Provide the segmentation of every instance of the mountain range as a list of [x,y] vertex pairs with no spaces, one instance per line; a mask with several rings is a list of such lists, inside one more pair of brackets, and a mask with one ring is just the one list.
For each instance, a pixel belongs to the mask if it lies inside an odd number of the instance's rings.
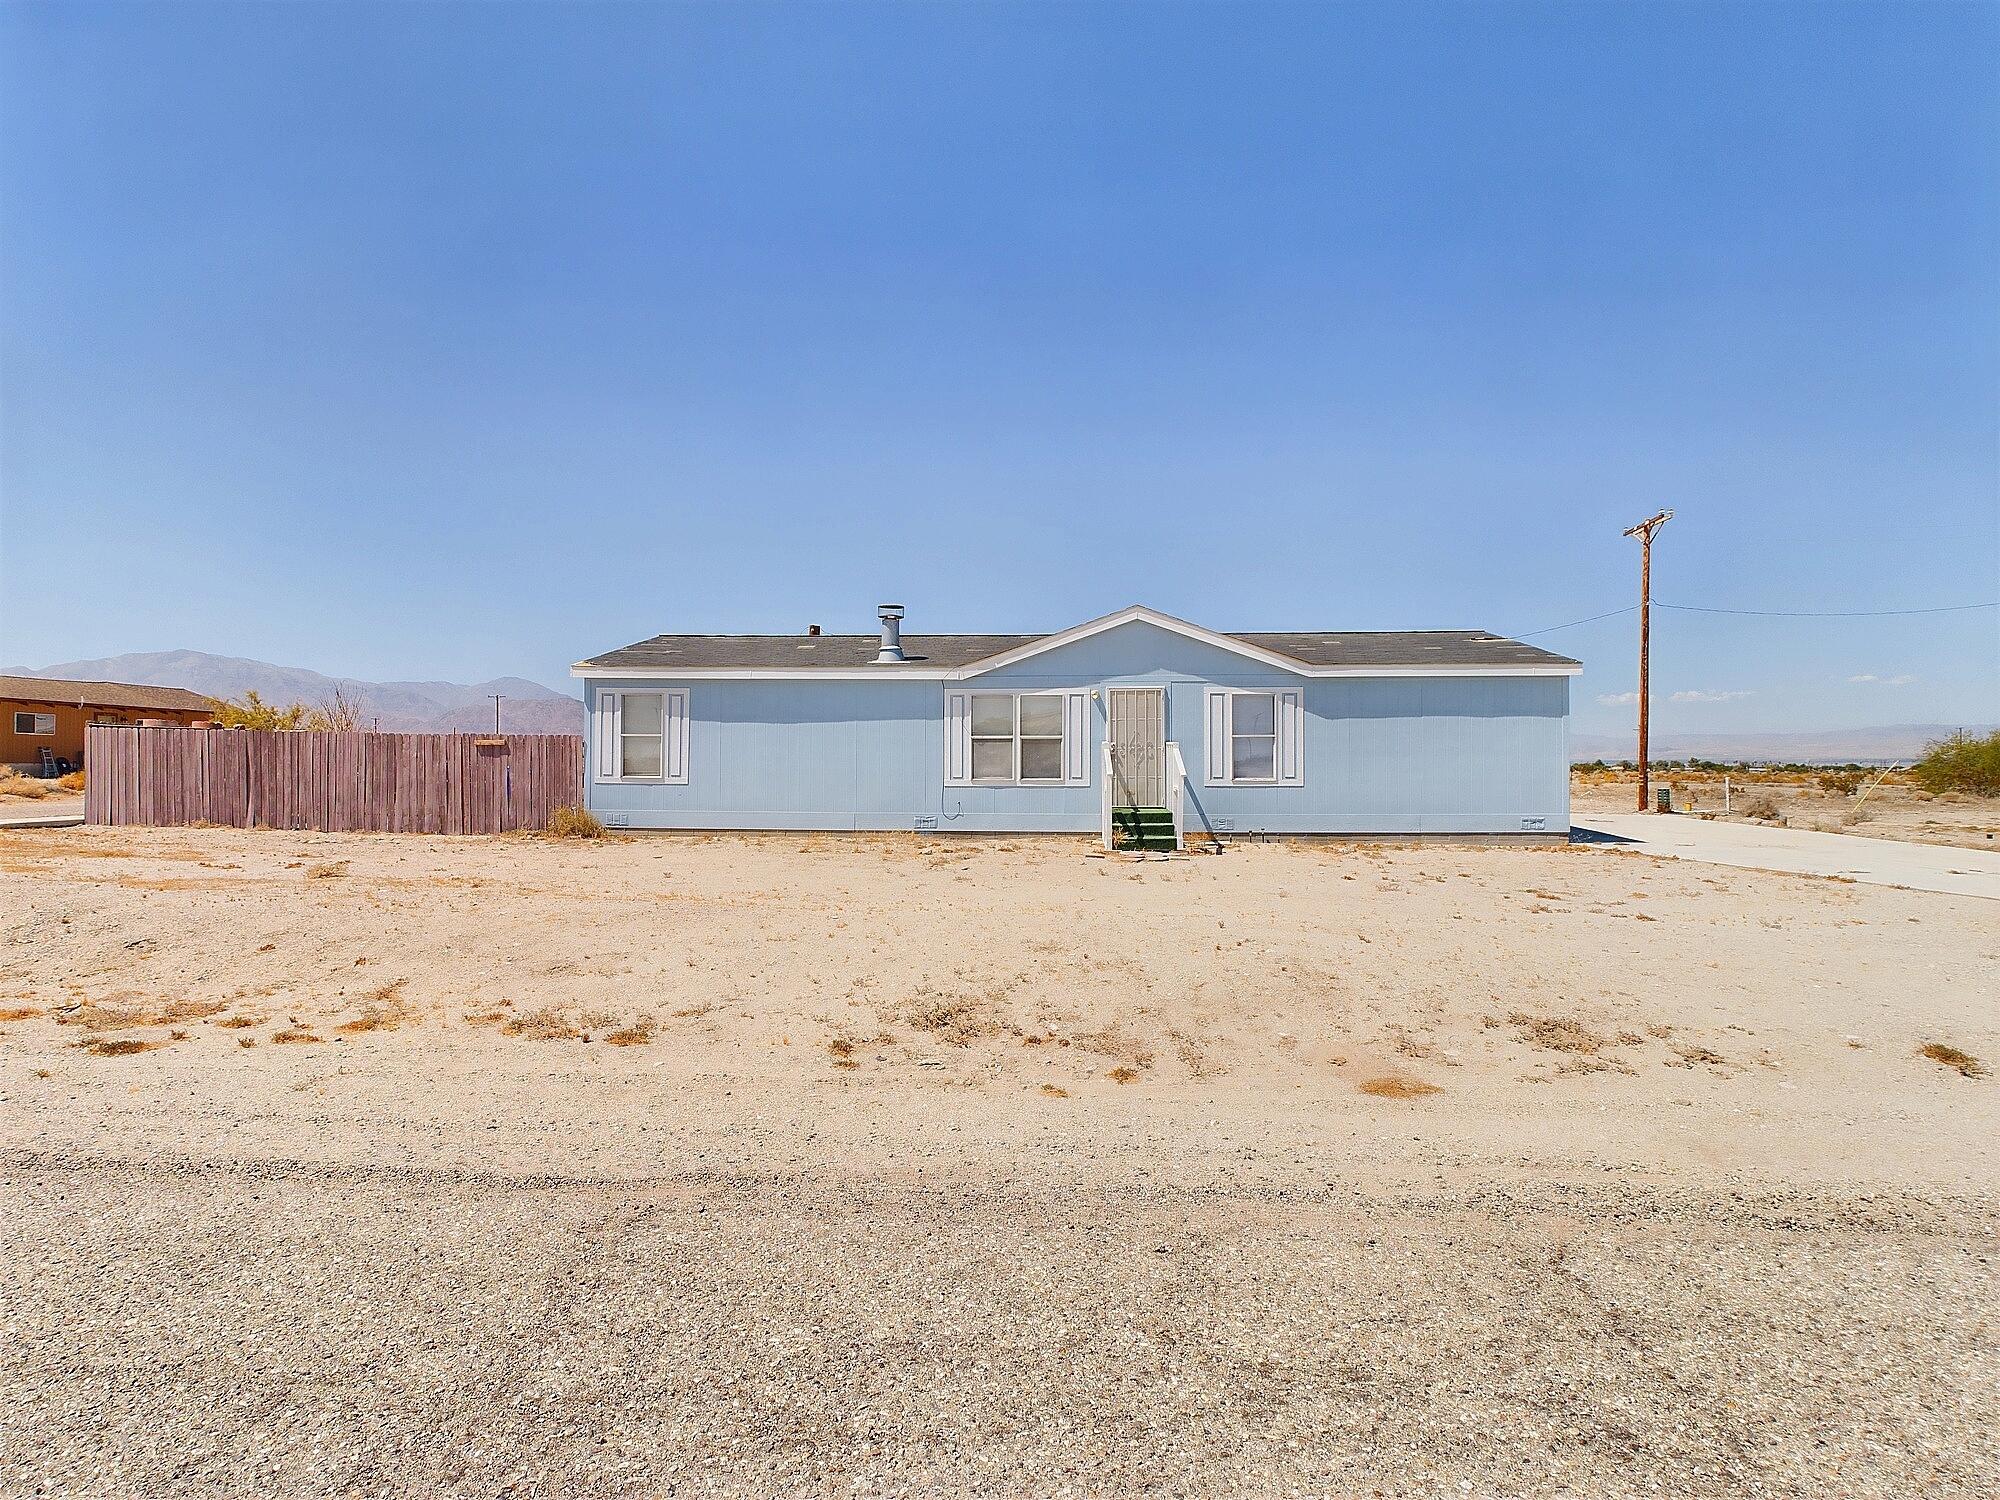
[[505,677],[469,685],[440,681],[375,681],[333,677],[306,669],[183,649],[64,662],[38,668],[10,668],[6,671],[18,675],[181,687],[218,698],[235,698],[252,689],[269,702],[285,705],[299,701],[314,707],[329,702],[337,692],[357,707],[363,727],[397,731],[466,732],[492,728],[494,694],[501,695],[501,728],[512,733],[581,733],[584,722],[581,701],[524,678]]

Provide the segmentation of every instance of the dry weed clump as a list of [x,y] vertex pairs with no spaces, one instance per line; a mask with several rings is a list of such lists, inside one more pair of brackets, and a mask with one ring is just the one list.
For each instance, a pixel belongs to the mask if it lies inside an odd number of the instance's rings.
[[0,767],[0,798],[16,798],[24,800],[42,800],[50,795],[56,783],[21,774],[10,767]]
[[324,1039],[313,1033],[308,1029],[293,1025],[279,1031],[269,1039],[274,1044],[286,1045],[291,1044],[315,1044],[322,1043]]
[[407,980],[399,978],[377,988],[366,997],[366,1005],[361,1015],[333,1028],[344,1034],[357,1034],[381,1030],[393,1030],[419,1019],[400,997]]
[[1924,1045],[1920,1050],[1921,1056],[1957,1071],[1962,1076],[1968,1078],[1978,1078],[1986,1076],[1987,1068],[1976,1058],[1953,1046],[1939,1042],[1932,1042]]
[[1692,1044],[1674,1046],[1675,1057],[1666,1061],[1667,1066],[1681,1068],[1704,1066],[1715,1069],[1726,1068],[1729,1060],[1706,1046]]
[[1607,1039],[1593,1032],[1574,1019],[1558,1017],[1537,1017],[1515,1010],[1507,1019],[1520,1030],[1519,1039],[1539,1048],[1571,1054],[1589,1056],[1597,1054],[1607,1044]]
[[604,837],[607,831],[603,823],[585,808],[578,806],[557,807],[551,814],[543,831],[547,837],[562,839],[596,839]]
[[918,990],[918,999],[904,1017],[914,1029],[932,1034],[949,1044],[963,1047],[978,1038],[992,1034],[1001,1029],[985,1000],[963,995],[942,995],[925,988]]
[[1441,1093],[1442,1089],[1437,1085],[1403,1074],[1375,1076],[1363,1081],[1358,1085],[1360,1092],[1376,1097],[1405,1100]]
[[584,1033],[567,1011],[557,1006],[548,1006],[509,1018],[501,1028],[503,1034],[527,1040],[542,1041],[573,1040],[582,1038]]
[[1142,1075],[1140,1070],[1134,1067],[1122,1064],[1111,1069],[1107,1075],[1111,1080],[1122,1085],[1137,1081]]
[[859,1062],[853,1056],[856,1045],[853,1039],[843,1036],[837,1036],[828,1042],[827,1047],[834,1067],[845,1070],[852,1070],[859,1068]]
[[1094,1033],[1079,1033],[1074,1038],[1075,1044],[1115,1060],[1124,1067],[1142,1071],[1151,1067],[1155,1060],[1155,1053],[1143,1042],[1114,1025]]
[[316,863],[307,867],[305,871],[305,879],[320,879],[339,878],[347,875],[349,868],[349,861],[341,860],[329,862]]
[[114,1003],[129,998],[120,996],[100,1002],[86,1002],[55,1017],[58,1024],[83,1026],[92,1031],[120,1030],[156,1026],[170,1026],[193,1020],[203,1020],[226,1008],[226,1001],[175,1000],[162,1005],[155,1002]]
[[658,1025],[652,1017],[644,1017],[616,1030],[607,1033],[604,1040],[610,1045],[619,1046],[650,1045]]
[[0,1008],[0,1022],[18,1021],[43,1015],[42,1008],[31,1006],[16,1006],[12,1007]]
[[159,1049],[167,1045],[165,1040],[156,1039],[144,1040],[132,1038],[110,1038],[91,1036],[73,1044],[91,1055],[104,1057],[131,1055]]
[[1043,1095],[1054,1098],[1070,1098],[1069,1090],[1054,1084],[1044,1083],[1040,1087],[1040,1091]]
[[252,1028],[263,1025],[269,1018],[261,1016],[231,1015],[218,1020],[213,1024],[226,1029],[241,1029]]

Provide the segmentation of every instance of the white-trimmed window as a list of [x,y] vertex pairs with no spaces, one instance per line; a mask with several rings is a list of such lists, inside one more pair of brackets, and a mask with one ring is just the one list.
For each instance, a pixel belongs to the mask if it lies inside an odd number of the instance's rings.
[[1087,746],[1088,694],[1079,690],[1031,692],[951,692],[946,695],[946,782],[952,785],[1089,785]]
[[1208,688],[1205,697],[1205,785],[1233,785],[1302,786],[1304,718],[1301,695],[1297,690]]
[[24,711],[16,711],[13,716],[13,732],[18,735],[41,736],[53,736],[56,731],[56,718],[54,714]]
[[608,691],[597,694],[597,780],[687,784],[689,760],[689,693],[686,688],[655,691]]

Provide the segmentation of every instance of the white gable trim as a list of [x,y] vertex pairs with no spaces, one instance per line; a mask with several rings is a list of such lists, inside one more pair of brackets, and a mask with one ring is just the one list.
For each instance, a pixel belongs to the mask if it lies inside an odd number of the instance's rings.
[[1298,675],[1312,675],[1313,669],[1303,662],[1137,604],[956,669],[950,675],[955,681],[997,670],[1131,623],[1145,623],[1252,661]]

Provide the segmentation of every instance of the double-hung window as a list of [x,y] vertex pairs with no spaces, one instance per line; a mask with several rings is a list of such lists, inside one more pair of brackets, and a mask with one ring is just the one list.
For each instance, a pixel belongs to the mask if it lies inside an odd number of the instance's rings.
[[605,691],[598,693],[597,724],[597,779],[601,781],[632,781],[686,784],[688,780],[689,723],[687,688],[650,691]]
[[1205,785],[1229,785],[1295,787],[1304,785],[1303,769],[1305,718],[1301,691],[1290,689],[1238,689],[1210,686],[1205,692]]
[[948,691],[945,696],[945,770],[947,785],[1077,786],[1090,784],[1090,701],[1087,689],[1029,692]]
[[1233,695],[1229,741],[1230,779],[1234,782],[1272,781],[1276,778],[1277,756],[1276,694],[1264,692],[1240,692]]
[[1064,694],[995,694],[975,693],[970,698],[972,782],[1061,782],[1064,778]]

